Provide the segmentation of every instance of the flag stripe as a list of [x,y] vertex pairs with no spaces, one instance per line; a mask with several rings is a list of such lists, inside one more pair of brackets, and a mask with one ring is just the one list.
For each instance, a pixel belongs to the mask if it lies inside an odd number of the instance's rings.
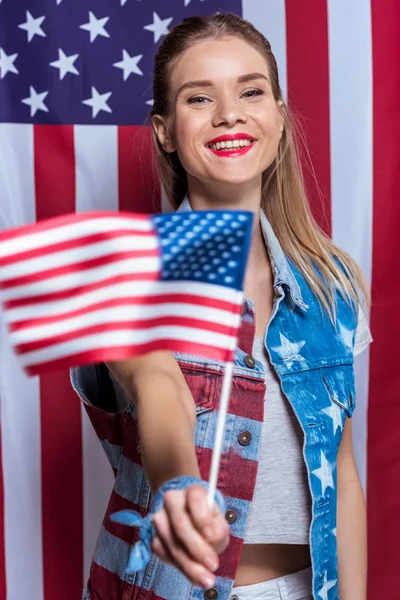
[[[196,329],[201,329],[201,332],[226,336],[231,335],[232,329],[231,324],[225,325],[219,322],[196,319],[190,316],[186,317],[178,316],[173,311],[169,314],[148,319],[136,320],[126,318],[119,320],[123,315],[116,315],[114,310],[94,319],[97,323],[88,324],[89,319],[85,318],[80,320],[80,324],[68,322],[60,323],[47,327],[27,328],[10,336],[12,342],[15,346],[18,354],[23,354],[40,350],[51,346],[55,346],[73,340],[106,332],[112,333],[117,332],[132,332],[140,338],[140,333],[147,337],[149,329],[155,329],[155,335],[159,328],[174,327],[185,331],[189,328],[193,329],[193,336],[198,337]],[[192,314],[196,310],[196,306],[192,306]],[[35,341],[28,341],[34,337]],[[111,317],[107,318],[108,313]]]
[[374,211],[373,215],[374,231],[371,326],[375,341],[371,348],[370,387],[368,422],[368,471],[367,484],[369,540],[369,597],[398,600],[398,547],[400,532],[399,509],[400,485],[400,453],[399,449],[400,409],[399,399],[400,379],[398,352],[398,341],[400,337],[400,289],[399,268],[400,240],[399,236],[400,208],[397,175],[400,171],[400,137],[395,133],[400,131],[400,44],[400,6],[397,0],[372,0],[372,14],[374,85],[373,117],[374,121]]
[[[196,305],[196,316],[223,325],[227,319],[231,320],[231,313],[240,313],[240,306],[224,303],[227,309],[213,308],[208,305],[203,307],[197,302],[190,302],[189,298],[176,296],[176,302],[167,302],[167,297],[158,297],[160,304],[151,303],[150,305],[141,303],[137,298],[128,300],[121,298],[117,298],[104,301],[90,307],[90,310],[84,309],[76,310],[69,313],[64,313],[42,317],[36,320],[27,320],[15,322],[10,322],[9,328],[11,333],[20,331],[29,327],[33,327],[37,322],[42,328],[46,325],[63,321],[85,315],[84,325],[90,324],[92,314],[102,310],[100,318],[105,321],[119,321],[123,317],[130,320],[157,318],[162,315],[183,316],[189,317],[193,315],[193,305]],[[116,312],[116,308],[121,309]]]
[[118,170],[119,192],[119,210],[129,212],[160,213],[161,203],[161,194],[159,177],[155,157],[155,152],[152,148],[152,127],[140,126],[119,126],[118,131]]
[[[80,597],[83,580],[82,522],[82,454],[80,406],[69,383],[68,371],[64,370],[42,375],[40,379],[41,452],[42,462],[42,513],[44,600],[67,600]],[[35,173],[37,221],[68,213],[75,212],[75,151],[73,127],[35,126]]]
[[305,0],[301,3],[296,0],[286,0],[287,71],[288,75],[288,98],[290,107],[301,116],[301,124],[305,134],[307,146],[315,173],[322,195],[318,191],[304,151],[302,158],[306,184],[313,213],[320,226],[330,235],[331,231],[331,204],[330,145],[329,78],[328,29],[327,2],[319,0]]
[[[29,379],[23,372],[10,346],[2,315],[0,338],[0,380],[2,444],[3,455],[5,536],[5,556],[8,600],[16,598],[29,598],[33,600],[43,600],[41,473],[40,395],[38,378]],[[15,227],[36,221],[34,173],[34,134],[32,125],[3,125],[0,128],[2,142],[0,146],[0,162],[6,176],[0,176],[0,210],[2,227]]]
[[[372,71],[371,16],[370,5],[363,0],[328,0],[329,21],[330,91],[330,119],[332,198],[332,237],[336,244],[351,255],[361,267],[369,283],[371,282],[373,193],[372,170]],[[353,445],[359,473],[363,486],[366,491],[366,426],[368,391],[368,375],[369,353],[368,349],[355,360],[357,407],[353,419]]]
[[[91,560],[94,553],[96,540],[100,530],[113,485],[114,477],[105,453],[99,443],[94,429],[88,417],[85,407],[81,403],[82,441],[83,497],[82,513],[83,517],[83,561],[84,581],[88,579]],[[82,128],[83,135],[77,134],[74,141],[78,147],[78,153],[84,155],[86,164],[89,171],[95,177],[99,187],[107,187],[107,195],[101,189],[95,194],[86,192],[91,183],[85,179],[85,175],[77,164],[78,178],[82,178],[82,185],[77,185],[76,196],[76,210],[78,214],[94,211],[103,214],[103,210],[115,212],[118,208],[118,197],[121,185],[119,167],[120,156],[119,137],[119,128],[110,126],[104,136],[108,134],[108,140],[103,136],[102,145],[93,151],[87,151],[88,145],[84,138],[93,134],[92,146],[96,137],[95,127]],[[143,219],[135,215],[135,219],[131,221],[130,227],[135,230],[136,235],[140,234],[147,235],[152,228],[147,219]],[[79,297],[72,290],[70,307],[74,310],[80,305]],[[108,219],[106,231],[111,231],[115,229],[120,232],[122,228],[116,228],[117,221],[113,219]],[[115,154],[108,162],[100,156],[109,152],[105,145],[109,146]],[[90,285],[91,290],[100,289],[104,283],[99,283]],[[113,184],[111,185],[105,181],[108,177]],[[100,170],[100,162],[104,164]]]
[[282,92],[283,98],[287,99],[287,66],[286,15],[285,0],[242,0],[243,12],[243,17],[253,23],[263,34],[268,39],[270,43],[278,65],[280,85]]
[[[168,326],[155,327],[145,330],[116,330],[116,328],[108,332],[107,337],[103,336],[101,332],[96,334],[88,334],[83,338],[76,338],[71,336],[72,340],[61,341],[53,345],[46,344],[41,349],[39,343],[32,342],[32,350],[28,352],[23,352],[16,348],[16,352],[20,354],[20,363],[26,367],[38,365],[43,362],[48,362],[52,364],[68,364],[65,358],[70,357],[69,364],[85,364],[93,362],[92,357],[101,362],[102,351],[108,360],[112,360],[112,355],[114,351],[116,360],[139,354],[144,353],[146,347],[161,349],[157,336],[164,342],[169,349],[173,349],[173,343],[177,344],[175,351],[185,351],[185,343],[191,348],[197,348],[196,354],[203,354],[199,351],[202,347],[205,355],[209,352],[211,357],[227,360],[225,356],[233,354],[225,348],[231,345],[230,340],[234,341],[235,328],[239,323],[232,323],[231,335],[226,335],[212,331],[199,330],[192,327],[175,326],[173,329]],[[76,362],[78,356],[82,363]]]
[[[80,353],[72,353],[65,357],[55,359],[50,362],[47,357],[40,356],[42,360],[47,360],[46,364],[34,364],[24,367],[27,374],[34,375],[45,373],[49,370],[57,368],[68,367],[72,364],[90,364],[98,362],[107,362],[130,359],[133,354],[142,354],[164,350],[169,350],[172,352],[181,352],[203,356],[207,355],[209,358],[224,362],[228,362],[234,359],[234,351],[226,350],[219,347],[194,342],[182,341],[182,346],[176,338],[161,338],[146,343],[126,346],[121,346],[107,347]],[[28,362],[32,362],[32,358],[28,355]],[[34,359],[38,360],[36,354]]]
[[[0,426],[0,598],[7,598],[6,566],[5,547],[5,523],[4,518],[5,514],[4,497],[4,486],[3,463],[3,453],[2,448],[3,438]],[[1,414],[1,410],[2,398],[0,394],[0,416]]]

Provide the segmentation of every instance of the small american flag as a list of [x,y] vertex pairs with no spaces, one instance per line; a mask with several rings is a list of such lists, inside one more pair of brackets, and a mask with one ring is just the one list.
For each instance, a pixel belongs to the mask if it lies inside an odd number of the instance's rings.
[[103,212],[64,216],[0,233],[0,288],[12,344],[28,374],[37,374],[54,367],[121,359],[163,349],[203,355],[226,361],[232,360],[240,318],[240,311],[243,298],[242,286],[251,231],[252,213],[235,211],[205,211],[178,214],[148,215]]

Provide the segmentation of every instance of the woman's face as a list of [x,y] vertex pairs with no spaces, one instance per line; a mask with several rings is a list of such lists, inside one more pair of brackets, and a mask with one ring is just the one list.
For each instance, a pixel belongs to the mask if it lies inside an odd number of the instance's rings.
[[189,177],[210,182],[241,184],[255,180],[259,182],[263,171],[269,167],[276,156],[284,119],[273,96],[266,60],[255,48],[240,38],[225,38],[218,40],[208,40],[195,44],[180,57],[172,70],[170,82],[170,99],[173,109],[171,137],[166,133],[164,146],[167,151],[177,151],[181,162]]

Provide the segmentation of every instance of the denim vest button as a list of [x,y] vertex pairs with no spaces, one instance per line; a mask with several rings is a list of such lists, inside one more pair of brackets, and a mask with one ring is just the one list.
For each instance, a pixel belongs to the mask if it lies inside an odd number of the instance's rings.
[[228,509],[225,514],[225,518],[228,523],[231,524],[235,523],[237,521],[238,515],[236,511],[232,509]]
[[256,364],[255,360],[252,356],[248,355],[247,354],[244,358],[244,361],[247,367],[251,368],[255,368]]
[[247,431],[244,431],[239,434],[238,439],[239,444],[243,446],[246,446],[250,444],[252,437],[252,436],[251,432]]
[[238,596],[237,595],[233,595],[232,597],[231,595],[231,600],[239,600]]
[[218,592],[216,588],[210,588],[204,592],[204,596],[205,600],[216,600],[218,597]]

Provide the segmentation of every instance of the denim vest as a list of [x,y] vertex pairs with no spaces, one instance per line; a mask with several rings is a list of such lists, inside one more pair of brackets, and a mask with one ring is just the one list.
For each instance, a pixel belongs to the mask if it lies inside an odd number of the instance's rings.
[[[228,508],[226,516],[231,528],[231,540],[228,548],[221,556],[214,589],[206,590],[194,587],[178,570],[163,564],[154,554],[144,571],[131,575],[125,574],[130,549],[137,539],[136,533],[110,521],[107,515],[123,508],[132,508],[146,515],[151,495],[142,466],[137,441],[136,410],[130,403],[122,413],[111,413],[100,408],[103,385],[108,385],[107,374],[91,367],[76,368],[71,371],[72,384],[82,400],[116,474],[116,481],[94,554],[89,583],[83,598],[126,600],[229,600],[240,558],[249,508],[255,490],[265,390],[262,365],[251,356],[255,330],[254,303],[246,298],[235,358],[232,390],[226,423],[218,483]],[[274,306],[265,337],[265,344],[273,367],[279,377],[283,393],[291,405],[304,433],[303,454],[307,469],[312,505],[312,517],[309,535],[313,576],[313,595],[316,600],[339,600],[336,531],[337,480],[336,459],[346,417],[351,417],[355,407],[355,390],[353,368],[353,351],[358,308],[337,295],[337,314],[335,327],[322,309],[302,274],[284,254],[265,215],[261,213],[261,226],[270,256],[274,280]],[[222,363],[194,355],[174,353],[196,403],[195,448],[202,478],[208,480],[224,367]],[[192,210],[186,199],[178,210]]]

